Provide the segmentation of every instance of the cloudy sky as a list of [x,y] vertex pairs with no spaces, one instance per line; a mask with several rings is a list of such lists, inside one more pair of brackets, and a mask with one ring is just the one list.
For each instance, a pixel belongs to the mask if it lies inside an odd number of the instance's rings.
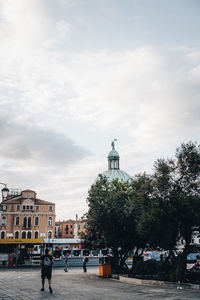
[[177,146],[190,140],[199,142],[200,110],[200,21],[199,16],[200,0],[14,0],[0,0],[0,164],[0,181],[8,184],[8,188],[34,189],[40,199],[56,202],[57,220],[72,218],[77,214],[81,217],[87,210],[86,198],[88,190],[98,174],[107,169],[107,155],[111,148],[110,144],[113,139],[117,138],[116,148],[119,152],[121,169],[132,175],[144,171],[151,172],[156,158],[173,156]]

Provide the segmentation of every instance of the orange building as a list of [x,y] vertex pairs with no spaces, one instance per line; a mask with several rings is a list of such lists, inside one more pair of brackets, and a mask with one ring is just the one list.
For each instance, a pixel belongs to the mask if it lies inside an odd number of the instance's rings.
[[75,221],[71,219],[70,219],[66,221],[60,221],[56,222],[56,225],[55,225],[57,229],[56,232],[56,237],[59,238],[74,238],[74,227]]
[[76,220],[68,219],[70,220],[62,221],[56,221],[55,226],[55,237],[60,238],[81,238],[82,233],[85,233],[86,231],[85,227],[86,223],[86,220],[82,219],[84,218],[78,219],[78,215],[76,215]]
[[16,194],[9,193],[6,198],[2,201],[0,205],[1,215],[0,238],[3,239],[11,238],[18,239],[33,239],[54,237],[55,227],[55,204],[51,202],[46,201],[36,198],[36,192],[31,190],[27,189],[16,195]]

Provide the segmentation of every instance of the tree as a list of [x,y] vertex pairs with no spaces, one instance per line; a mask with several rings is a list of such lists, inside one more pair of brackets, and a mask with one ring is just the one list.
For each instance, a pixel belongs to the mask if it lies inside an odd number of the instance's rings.
[[[176,244],[180,239],[184,239],[185,243],[182,253],[179,253],[178,257],[176,275],[177,281],[185,281],[186,261],[188,252],[194,227],[199,227],[200,223],[200,146],[197,146],[196,143],[188,142],[190,143],[184,143],[176,150],[175,159],[167,160],[161,159],[156,162],[154,167],[155,169],[153,177],[154,177],[153,183],[154,187],[153,197],[159,205],[161,209],[160,219],[165,220],[165,226],[160,227],[160,231],[159,240],[157,240],[158,245],[163,247],[166,249],[176,249]],[[163,222],[157,222],[163,225]]]
[[103,245],[112,249],[114,257],[114,266],[116,270],[119,266],[124,267],[127,256],[128,250],[132,249],[132,244],[134,232],[134,223],[132,217],[126,214],[127,210],[126,209],[128,197],[127,189],[128,190],[130,184],[119,182],[117,179],[110,183],[107,181],[106,177],[100,176],[98,181],[93,185],[89,191],[87,199],[89,208],[87,216],[88,228],[86,237],[86,241],[90,241],[93,245],[96,244]]

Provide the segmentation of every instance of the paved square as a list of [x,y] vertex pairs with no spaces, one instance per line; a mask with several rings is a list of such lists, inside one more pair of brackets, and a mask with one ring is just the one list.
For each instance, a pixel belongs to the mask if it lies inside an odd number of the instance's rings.
[[153,287],[129,284],[121,282],[117,280],[101,278],[98,276],[99,272],[97,267],[89,267],[87,273],[83,273],[82,268],[69,268],[69,272],[64,272],[63,268],[57,268],[53,269],[52,285],[53,291],[52,295],[49,293],[47,281],[45,285],[45,292],[40,292],[41,285],[40,272],[40,268],[24,269],[0,269],[0,299],[2,300],[19,299],[17,300],[54,299],[62,300],[60,299],[81,300],[108,300],[126,300],[130,299],[139,300],[150,300],[148,299],[156,300],[160,299],[171,300],[179,300],[200,299],[200,290],[178,290],[174,288]]

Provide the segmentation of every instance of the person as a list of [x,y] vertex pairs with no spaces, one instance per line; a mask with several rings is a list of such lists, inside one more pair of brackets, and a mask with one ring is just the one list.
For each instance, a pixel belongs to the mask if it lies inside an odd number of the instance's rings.
[[68,272],[68,254],[66,254],[65,259],[65,266],[64,271],[67,272]]
[[41,256],[40,263],[41,267],[41,271],[42,285],[41,291],[44,291],[45,278],[49,279],[48,280],[49,288],[50,293],[52,293],[51,283],[52,269],[53,259],[52,255],[49,254],[49,250],[47,247],[45,250],[45,254]]
[[191,270],[198,270],[199,272],[200,268],[200,256],[198,255],[196,255],[196,262],[191,268]]
[[88,258],[85,256],[83,256],[83,271],[86,272],[87,272],[87,268],[86,265],[88,261]]

